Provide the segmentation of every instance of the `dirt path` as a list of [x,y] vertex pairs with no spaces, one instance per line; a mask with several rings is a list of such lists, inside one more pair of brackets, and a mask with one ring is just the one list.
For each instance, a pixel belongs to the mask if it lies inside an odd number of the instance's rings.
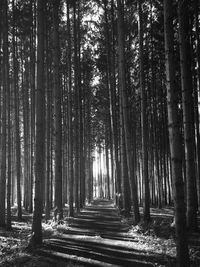
[[[0,267],[37,267],[96,266],[158,266],[175,266],[176,247],[175,242],[174,229],[170,226],[173,219],[173,209],[169,208],[157,209],[151,207],[151,222],[145,225],[144,221],[133,227],[130,220],[128,225],[126,220],[120,216],[118,210],[114,205],[112,201],[104,200],[96,200],[90,205],[86,206],[78,215],[73,218],[66,217],[62,223],[58,225],[56,221],[50,220],[46,224],[43,220],[43,234],[44,242],[42,246],[36,250],[27,249],[31,235],[32,216],[24,212],[23,217],[23,221],[17,221],[15,213],[12,217],[12,231],[5,231],[5,229],[0,229]],[[188,233],[190,250],[191,267],[200,267],[200,235],[197,231],[196,233]],[[67,209],[65,209],[65,214],[67,217]],[[140,210],[142,216],[142,208]]]
[[95,200],[92,204],[81,211],[79,215],[68,220],[69,228],[64,231],[64,233],[44,241],[44,246],[36,251],[41,258],[41,262],[47,260],[46,265],[42,264],[40,266],[91,266],[100,266],[104,267],[109,266],[135,266],[139,267],[156,266],[166,266],[166,259],[164,260],[162,255],[157,254],[146,251],[137,250],[137,240],[126,233],[129,231],[129,225],[121,221],[118,211],[114,206],[112,201],[104,200]]
[[[86,206],[80,213],[73,218],[66,217],[62,224],[58,224],[51,220],[47,223],[43,223],[43,232],[44,241],[42,246],[33,251],[26,249],[31,232],[31,222],[25,222],[21,223],[17,222],[13,223],[13,232],[9,234],[3,231],[1,240],[6,241],[2,244],[7,249],[7,253],[2,249],[0,252],[0,266],[5,267],[46,267],[99,266],[103,267],[118,266],[130,267],[165,266],[174,266],[174,255],[175,245],[173,239],[163,238],[159,238],[153,230],[147,224],[144,228],[141,224],[133,227],[127,224],[127,220],[122,219],[112,201],[104,200],[94,200],[91,205]],[[164,222],[162,214],[162,218],[153,218],[151,223],[157,222],[155,226],[162,224],[161,230],[166,229],[163,224]],[[12,239],[8,243],[7,235]],[[7,234],[4,238],[3,234]],[[2,256],[4,257],[1,261]]]
[[[112,201],[104,200],[96,200],[90,205],[86,206],[78,215],[73,218],[66,217],[62,224],[59,225],[51,219],[48,223],[43,222],[43,231],[44,243],[41,247],[34,251],[26,249],[31,235],[31,220],[29,218],[23,222],[19,222],[13,218],[13,230],[8,232],[0,228],[0,267],[36,267],[97,266],[140,266],[175,266],[175,259],[176,249],[174,237],[174,230],[170,226],[173,219],[173,210],[169,209],[151,209],[151,214],[152,220],[148,225],[143,222],[136,226],[131,226],[119,214],[118,210],[114,205]],[[189,234],[191,266],[200,266],[200,234],[198,233]]]

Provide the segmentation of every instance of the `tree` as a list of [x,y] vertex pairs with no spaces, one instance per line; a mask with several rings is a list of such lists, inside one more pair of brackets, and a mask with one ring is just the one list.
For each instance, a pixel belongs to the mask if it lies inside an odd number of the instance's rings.
[[72,118],[72,103],[73,105],[72,96],[72,71],[71,66],[72,68],[71,59],[71,31],[70,26],[71,28],[70,15],[70,6],[68,0],[67,2],[67,20],[68,46],[68,51],[67,55],[68,63],[68,109],[68,130],[69,134],[68,143],[69,141],[68,150],[69,166],[68,175],[69,179],[68,183],[69,201],[69,216],[73,217],[74,215],[74,211],[73,207],[74,197],[73,192],[74,186],[74,180],[73,161],[73,137]]
[[119,85],[121,98],[123,117],[123,124],[124,130],[125,142],[127,161],[128,172],[129,182],[131,190],[131,197],[133,202],[134,212],[134,217],[135,223],[139,223],[140,217],[138,202],[138,198],[136,185],[135,174],[133,169],[132,148],[130,129],[129,125],[128,116],[128,104],[127,91],[125,77],[125,66],[124,45],[124,34],[123,29],[124,31],[123,18],[123,7],[122,2],[123,1],[119,0],[117,2],[117,7],[118,21],[117,25],[118,31],[118,57],[119,79]]
[[174,63],[173,24],[173,0],[164,0],[164,7],[165,45],[166,69],[166,74],[168,106],[168,123],[170,144],[170,148],[172,169],[172,174],[174,189],[175,218],[176,231],[177,239],[177,266],[189,266],[189,258],[187,241],[186,228],[185,204],[184,195],[184,185],[182,171],[182,153],[181,132],[180,123],[178,115],[178,92],[176,88],[176,83],[174,67]]
[[181,82],[182,92],[183,121],[184,133],[185,158],[186,170],[187,194],[187,224],[190,230],[197,230],[197,191],[196,186],[195,163],[195,144],[194,115],[193,92],[193,87],[191,67],[191,53],[190,36],[189,32],[190,30],[188,9],[189,11],[189,4],[185,1],[179,1],[178,4],[179,33],[180,53]]
[[75,155],[75,168],[74,172],[75,186],[75,199],[76,207],[79,212],[80,208],[80,199],[79,190],[81,193],[80,184],[80,133],[80,108],[79,101],[80,95],[79,86],[78,61],[78,44],[77,23],[78,25],[77,16],[77,9],[78,11],[77,5],[77,1],[75,0],[73,4],[73,24],[74,22],[73,29],[73,33],[74,39],[73,37],[74,45],[74,98],[75,118],[75,134],[75,138],[76,142],[74,143]]
[[36,67],[35,69],[36,63],[36,44],[35,46],[36,39],[35,32],[36,18],[35,20],[36,14],[36,1],[31,0],[30,2],[31,10],[31,14],[32,22],[30,34],[30,59],[31,63],[30,70],[30,75],[31,101],[31,148],[30,146],[31,153],[30,158],[31,156],[30,167],[30,174],[29,195],[29,212],[32,212],[33,208],[33,185],[34,175],[35,151],[34,147],[35,143],[35,111],[36,107],[35,100],[35,89],[36,85],[35,83],[36,77],[35,73]]
[[14,0],[12,4],[13,8],[13,27],[12,38],[13,58],[13,77],[14,95],[14,99],[15,119],[15,140],[16,160],[16,166],[17,186],[17,195],[18,213],[18,217],[21,221],[22,217],[21,198],[21,151],[20,140],[19,121],[19,96],[18,75],[17,55],[16,50],[16,37],[15,16],[15,4]]
[[148,131],[147,122],[146,101],[145,82],[144,71],[144,67],[143,36],[143,23],[142,4],[140,0],[139,3],[139,47],[140,73],[140,80],[141,100],[141,122],[142,142],[142,166],[144,186],[144,220],[149,222],[150,218],[150,197],[149,186],[148,167],[148,159],[147,140],[148,136],[147,135]]
[[8,30],[8,10],[5,10],[5,19],[4,23],[5,31],[5,40],[4,38],[5,44],[5,51],[4,49],[6,64],[5,66],[6,70],[6,77],[7,103],[7,129],[7,138],[8,144],[7,148],[8,152],[7,167],[7,222],[6,227],[8,231],[12,228],[11,223],[11,145],[12,147],[11,140],[11,128],[12,124],[11,119],[11,95],[10,80],[10,76],[9,71],[10,73],[9,54],[9,48],[8,35],[9,37]]
[[[109,108],[110,108],[109,112],[111,128],[112,146],[113,155],[112,156],[114,160],[115,170],[116,176],[115,174],[116,190],[116,201],[119,208],[122,208],[121,193],[121,178],[118,147],[118,139],[117,116],[117,99],[116,94],[115,61],[115,30],[114,16],[115,18],[114,9],[114,1],[111,1],[111,37],[110,34],[109,28],[108,11],[108,2],[109,1],[105,0],[102,2],[104,3],[105,23],[105,30],[106,48],[106,52],[107,56],[106,60],[107,74],[107,83],[109,95]],[[112,44],[110,47],[110,43]]]
[[[196,88],[194,88],[194,101],[195,115],[196,135],[196,148],[197,166],[197,174],[198,194],[198,207],[200,204],[200,137],[199,120],[198,101],[198,94],[200,87],[200,69],[198,66],[197,71],[197,79],[193,78],[196,82]],[[200,33],[199,27],[200,23],[199,22],[199,9],[200,7],[199,2],[200,1],[196,0],[194,2],[194,7],[193,7],[195,11],[194,10],[195,16],[195,34],[196,40],[195,40],[193,41],[193,45],[195,42],[197,43],[196,48],[196,63],[199,67],[200,63],[200,40],[199,31]]]
[[60,63],[60,53],[59,48],[60,50],[59,41],[59,13],[60,1],[54,0],[53,3],[53,67],[54,99],[55,121],[55,205],[58,209],[58,211],[60,219],[62,219],[63,215],[62,204],[62,123],[61,102],[62,95],[61,93],[61,89],[59,69]]
[[[46,173],[45,194],[45,219],[48,220],[50,219],[50,215],[51,203],[50,199],[51,197],[51,141],[52,127],[51,123],[52,113],[52,89],[50,75],[50,69],[51,71],[50,64],[50,51],[49,46],[50,46],[49,42],[50,36],[50,31],[48,28],[48,21],[46,20],[45,28],[46,34],[45,46],[46,54],[46,89],[47,87],[46,98],[47,103],[46,106]],[[47,12],[49,11],[47,8]]]
[[6,136],[7,130],[6,132],[7,116],[7,104],[6,106],[7,100],[7,96],[9,80],[8,56],[8,28],[7,13],[8,5],[7,0],[2,1],[2,19],[4,27],[3,28],[3,65],[5,66],[3,69],[3,97],[2,102],[3,100],[2,115],[2,122],[1,143],[1,155],[3,155],[1,158],[1,166],[0,187],[0,226],[4,228],[6,224],[5,219],[5,209],[6,177],[6,143],[7,139]]
[[43,198],[43,180],[45,176],[45,168],[44,164],[45,152],[45,141],[44,143],[45,135],[45,116],[44,118],[45,110],[45,89],[44,76],[45,78],[44,71],[44,23],[45,13],[46,1],[42,0],[37,0],[37,36],[38,40],[37,49],[37,80],[36,103],[36,146],[35,155],[36,159],[35,166],[35,190],[34,209],[32,229],[33,234],[32,239],[32,245],[34,246],[42,243],[42,220]]

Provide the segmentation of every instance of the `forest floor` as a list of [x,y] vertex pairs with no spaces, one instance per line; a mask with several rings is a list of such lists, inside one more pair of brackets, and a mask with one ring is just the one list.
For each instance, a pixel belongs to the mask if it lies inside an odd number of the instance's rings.
[[[100,266],[104,267],[117,266],[134,266],[138,267],[155,266],[175,266],[175,250],[174,229],[171,225],[173,218],[173,210],[168,208],[164,209],[151,209],[151,221],[148,225],[143,223],[136,226],[132,226],[131,218],[127,219],[123,218],[115,207],[112,201],[104,200],[96,200],[90,205],[89,205],[73,218],[66,218],[58,224],[58,223],[52,220],[43,224],[43,228],[44,244],[33,251],[27,250],[27,246],[31,237],[31,229],[32,219],[30,215],[25,212],[23,216],[24,222],[18,222],[15,215],[13,215],[13,230],[8,232],[0,228],[0,266],[23,266],[27,267],[31,266],[40,267],[47,266],[54,267],[77,266]],[[190,236],[190,250],[191,266],[200,266],[200,234],[197,233]]]

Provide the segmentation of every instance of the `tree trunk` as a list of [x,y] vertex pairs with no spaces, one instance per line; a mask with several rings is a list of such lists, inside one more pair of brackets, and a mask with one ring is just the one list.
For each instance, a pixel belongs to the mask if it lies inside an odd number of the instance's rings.
[[106,193],[106,198],[110,199],[111,198],[110,193],[110,173],[109,169],[110,170],[109,158],[109,154],[108,143],[109,145],[108,138],[109,134],[108,130],[108,126],[106,127],[105,125],[105,147],[106,163],[106,183],[107,191],[106,189],[107,195]]
[[125,141],[127,160],[128,172],[129,182],[131,190],[131,198],[133,202],[134,214],[134,219],[137,224],[140,220],[140,216],[138,203],[138,199],[135,174],[133,168],[132,147],[131,137],[129,124],[128,117],[128,106],[127,91],[125,77],[126,77],[125,72],[125,65],[124,44],[124,34],[123,29],[124,31],[123,18],[123,6],[121,0],[117,0],[118,10],[118,60],[119,60],[118,64],[119,68],[119,86],[122,99],[123,120],[124,124]]
[[147,123],[146,102],[145,87],[144,66],[143,45],[143,17],[141,4],[142,1],[139,0],[139,49],[140,69],[140,80],[141,100],[141,122],[142,142],[142,157],[143,169],[142,167],[143,172],[144,192],[144,220],[148,222],[150,219],[150,196],[148,170],[148,156],[147,143],[148,135],[147,137],[148,131]]
[[31,0],[32,16],[32,27],[30,35],[30,59],[31,63],[30,70],[30,77],[31,97],[31,147],[31,152],[30,158],[31,156],[30,169],[30,174],[29,195],[29,212],[32,213],[33,207],[33,187],[34,173],[35,155],[35,151],[34,147],[35,143],[35,111],[36,107],[35,100],[35,73],[36,56],[35,41],[36,43],[35,36],[35,28],[36,21],[35,17],[36,9],[36,4],[34,0]]
[[200,38],[199,33],[200,35],[199,22],[199,11],[200,5],[198,0],[195,0],[194,2],[195,18],[195,35],[196,39],[195,42],[197,43],[196,48],[196,55],[197,61],[196,59],[197,71],[197,77],[196,81],[197,85],[197,88],[194,89],[194,95],[195,113],[196,133],[196,147],[197,167],[197,173],[198,193],[198,205],[200,208],[200,141],[199,116],[199,106],[198,99],[200,91]]
[[[125,214],[123,215],[129,216],[131,211],[131,198],[129,182],[128,178],[127,163],[127,158],[125,144],[125,140],[123,122],[123,117],[121,105],[120,106],[120,145],[121,155],[120,159],[121,165],[121,173],[122,187],[122,191],[123,209]],[[120,98],[121,100],[121,97]]]
[[189,23],[189,17],[188,13],[189,7],[187,1],[179,1],[178,4],[179,31],[180,53],[181,82],[182,92],[183,121],[184,131],[185,158],[186,168],[187,195],[187,226],[192,230],[197,230],[197,191],[196,186],[195,163],[195,143],[194,136],[195,138],[194,125],[194,117],[193,94],[192,74],[191,69],[191,48],[190,44]]
[[3,65],[5,66],[3,69],[3,93],[2,104],[3,102],[2,109],[2,125],[1,146],[1,166],[0,187],[0,225],[1,227],[5,227],[6,223],[5,222],[5,206],[6,186],[6,131],[6,113],[7,115],[6,108],[6,103],[7,99],[6,95],[8,90],[8,82],[9,76],[8,71],[8,38],[8,28],[4,26],[7,25],[7,11],[8,5],[7,0],[4,0],[2,4],[2,12],[3,26],[4,24],[3,31]]
[[49,68],[50,64],[49,59],[49,32],[47,29],[47,21],[45,25],[46,30],[46,34],[45,47],[47,52],[46,61],[46,81],[47,93],[46,116],[46,170],[45,197],[45,219],[48,220],[50,219],[50,207],[51,209],[50,202],[50,188],[51,170],[50,172],[51,164],[51,120],[52,114],[51,109],[52,105],[51,100],[52,102],[52,96],[51,98],[52,93],[51,90],[52,90],[50,82],[50,77]]
[[74,216],[73,201],[74,203],[74,181],[73,162],[73,137],[72,118],[72,103],[73,105],[72,96],[72,83],[71,64],[71,31],[70,26],[71,28],[69,9],[69,4],[67,0],[67,19],[68,39],[68,85],[69,89],[68,94],[68,125],[69,131],[68,129],[69,135],[69,139],[68,137],[69,142],[68,149],[69,153],[68,158],[69,156],[69,182],[68,186],[69,198],[69,216],[72,217]]
[[10,86],[9,69],[10,69],[9,62],[9,54],[8,50],[9,46],[8,37],[8,15],[6,10],[5,15],[6,16],[5,19],[4,23],[5,31],[5,37],[4,41],[6,42],[6,46],[4,51],[5,55],[6,64],[5,66],[6,70],[6,74],[7,94],[7,110],[8,114],[7,125],[8,125],[7,138],[8,145],[7,146],[8,151],[7,166],[7,224],[6,226],[7,230],[11,230],[12,226],[11,225],[11,150],[12,146],[11,141],[11,125],[12,127],[11,118],[11,90]]
[[[114,167],[115,171],[116,195],[117,204],[121,209],[122,207],[121,194],[121,185],[120,168],[118,146],[118,135],[117,122],[116,107],[117,103],[116,94],[116,88],[115,83],[116,85],[115,76],[115,49],[114,44],[115,46],[114,21],[114,3],[115,2],[111,1],[112,24],[112,38],[110,38],[107,9],[107,1],[104,1],[105,23],[106,39],[107,61],[107,70],[108,80],[109,98],[111,126],[111,131],[113,150]],[[110,47],[110,43],[112,43],[112,47]]]
[[59,11],[60,1],[56,0],[54,0],[53,3],[53,47],[54,45],[53,54],[53,69],[54,91],[54,100],[55,122],[55,205],[58,209],[59,218],[61,219],[63,218],[62,197],[62,125],[61,102],[61,97],[62,99],[61,88],[59,70],[60,63],[59,38]]
[[35,190],[34,209],[32,229],[33,234],[32,239],[32,245],[34,246],[42,243],[42,218],[43,192],[43,188],[45,173],[44,159],[45,157],[45,141],[44,143],[45,135],[45,116],[44,118],[45,110],[45,98],[44,65],[44,20],[45,16],[46,0],[37,0],[37,19],[38,17],[37,26],[37,36],[38,40],[37,47],[37,76],[36,109],[36,151],[35,155],[36,159],[35,166]]
[[[24,143],[24,151],[23,166],[24,166],[23,170],[24,176],[23,174],[24,180],[24,207],[27,212],[29,204],[28,201],[29,200],[28,195],[28,190],[30,178],[29,167],[29,141],[29,94],[28,90],[29,86],[29,76],[28,63],[26,58],[23,66],[22,64],[22,68],[24,67],[24,73],[22,69],[22,71],[24,77],[22,85],[22,95],[23,101],[22,99],[23,105],[23,123]],[[28,50],[27,45],[25,45],[25,50]],[[23,59],[22,57],[22,61],[23,63]]]
[[167,87],[168,109],[168,123],[169,133],[170,147],[172,168],[172,172],[174,191],[175,217],[176,234],[177,238],[176,240],[177,250],[177,266],[183,267],[185,266],[189,266],[189,259],[187,239],[185,208],[184,195],[184,186],[182,172],[182,153],[181,134],[178,113],[178,93],[175,82],[174,58],[173,31],[173,0],[164,0],[164,6],[165,46],[166,68]]

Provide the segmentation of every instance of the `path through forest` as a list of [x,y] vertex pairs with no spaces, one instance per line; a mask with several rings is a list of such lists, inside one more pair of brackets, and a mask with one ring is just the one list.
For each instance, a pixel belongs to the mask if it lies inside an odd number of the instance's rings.
[[[136,248],[138,240],[128,234],[130,227],[128,224],[122,221],[118,210],[114,205],[112,201],[104,200],[96,200],[90,205],[89,205],[84,209],[74,218],[69,218],[68,222],[69,228],[63,233],[45,240],[43,247],[37,250],[37,254],[48,260],[48,266],[55,266],[56,261],[56,266],[100,266],[104,267],[109,266],[160,266],[166,266],[166,259],[161,255]],[[66,264],[70,262],[71,265]]]

